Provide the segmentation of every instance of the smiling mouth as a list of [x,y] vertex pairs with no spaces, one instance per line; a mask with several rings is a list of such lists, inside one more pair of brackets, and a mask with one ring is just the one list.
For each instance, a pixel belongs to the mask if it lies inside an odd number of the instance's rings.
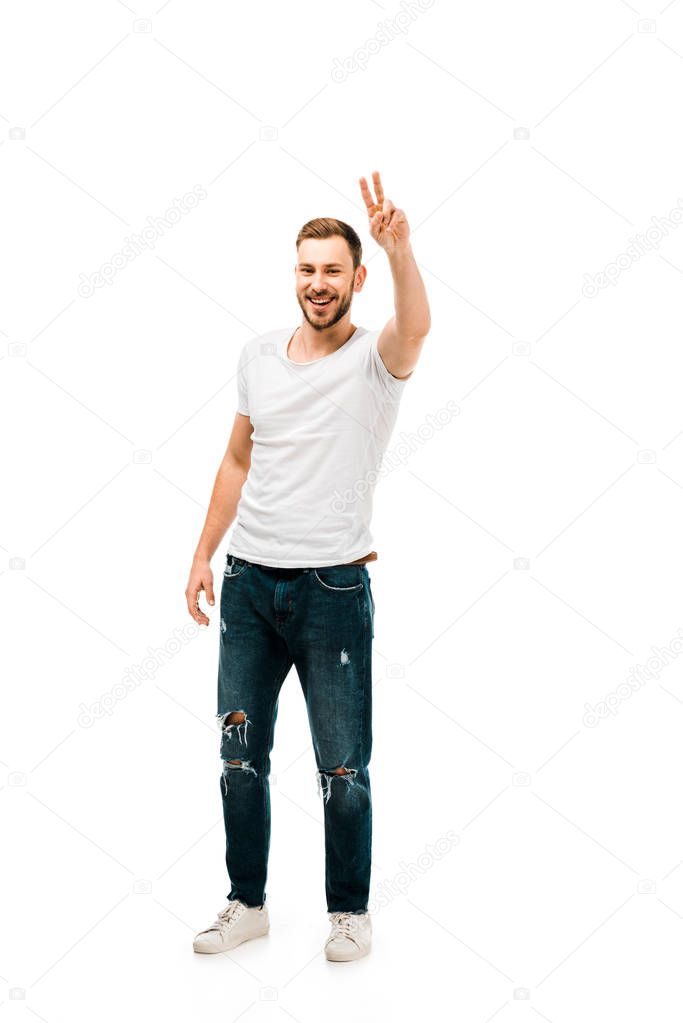
[[308,296],[308,301],[313,305],[318,308],[324,308],[330,304],[333,300],[332,298],[322,299],[314,299]]

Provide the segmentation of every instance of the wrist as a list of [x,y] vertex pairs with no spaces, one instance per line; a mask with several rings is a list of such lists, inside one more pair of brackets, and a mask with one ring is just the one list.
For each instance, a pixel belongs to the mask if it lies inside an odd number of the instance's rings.
[[410,241],[407,241],[399,245],[395,245],[391,251],[386,253],[391,262],[400,263],[407,260],[412,260],[414,257],[412,247]]

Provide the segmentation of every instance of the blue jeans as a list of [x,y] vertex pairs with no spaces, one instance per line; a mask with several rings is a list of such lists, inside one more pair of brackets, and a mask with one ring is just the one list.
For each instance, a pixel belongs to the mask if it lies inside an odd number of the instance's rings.
[[328,911],[367,912],[371,867],[372,816],[369,765],[372,742],[372,644],[375,608],[367,566],[351,564],[317,568],[271,568],[227,554],[220,600],[220,644],[218,686],[218,718],[221,728],[221,790],[226,836],[226,864],[231,884],[228,900],[239,899],[251,907],[264,905],[271,826],[269,774],[280,688],[294,664],[304,695],[317,768],[316,777],[324,808],[326,901]]

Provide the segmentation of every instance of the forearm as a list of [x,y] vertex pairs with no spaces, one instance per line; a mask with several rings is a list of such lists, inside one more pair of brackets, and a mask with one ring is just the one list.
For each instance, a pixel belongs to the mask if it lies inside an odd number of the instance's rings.
[[212,493],[205,523],[194,556],[194,560],[210,561],[236,515],[236,511],[242,488],[247,476],[248,469],[232,459],[223,459],[218,471]]
[[425,287],[411,248],[409,244],[396,248],[388,257],[394,285],[395,319],[397,332],[403,337],[422,338],[429,332],[431,324],[429,306]]

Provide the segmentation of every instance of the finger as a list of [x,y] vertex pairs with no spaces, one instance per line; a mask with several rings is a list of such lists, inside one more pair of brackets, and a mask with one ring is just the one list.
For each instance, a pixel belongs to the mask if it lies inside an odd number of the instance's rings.
[[372,218],[377,210],[377,205],[374,201],[368,186],[367,181],[363,176],[359,180],[363,199],[364,199],[369,216]]
[[206,615],[202,612],[198,602],[199,587],[194,587],[187,593],[187,602],[188,610],[193,619],[200,624],[209,624],[209,620]]
[[213,583],[212,579],[208,579],[206,583],[205,589],[207,598],[209,605],[214,605],[215,601],[214,598]]
[[385,199],[383,203],[382,213],[385,224],[388,224],[396,211],[395,205],[389,200]]
[[401,221],[406,219],[405,215],[403,210],[399,210],[394,206],[392,206],[392,211],[390,215],[390,223],[397,224]]
[[210,624],[210,620],[208,618],[201,610],[197,609],[196,613],[193,616],[197,624],[207,626]]
[[193,617],[198,624],[205,625],[209,625],[209,619],[200,607],[198,601],[194,608]]
[[361,185],[361,191],[366,207],[369,216],[372,217],[376,213],[378,208],[373,198],[366,179],[364,177],[360,179]]
[[379,172],[375,170],[372,174],[374,188],[377,198],[377,203],[380,208],[382,208],[384,200],[384,195]]

